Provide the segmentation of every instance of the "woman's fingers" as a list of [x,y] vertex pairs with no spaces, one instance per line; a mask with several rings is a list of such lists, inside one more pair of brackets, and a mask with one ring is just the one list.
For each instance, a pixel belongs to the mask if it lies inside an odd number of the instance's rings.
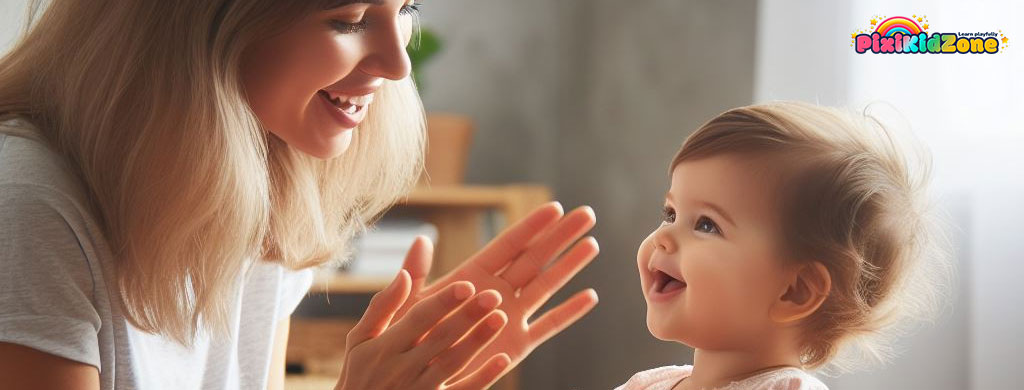
[[502,353],[494,356],[485,363],[477,370],[471,374],[448,387],[447,390],[476,390],[488,388],[498,380],[511,363],[510,357],[506,354]]
[[400,351],[408,351],[431,329],[443,318],[447,316],[475,293],[474,284],[464,281],[455,282],[423,299],[410,308],[408,312],[392,326],[389,332],[394,335],[392,341]]
[[523,219],[504,231],[496,238],[489,243],[470,260],[489,273],[495,273],[502,269],[513,259],[522,252],[528,242],[541,231],[561,218],[564,212],[560,203],[556,202],[551,202],[538,207]]
[[431,269],[433,256],[433,245],[429,238],[422,236],[418,236],[407,253],[402,268],[408,272],[411,278],[412,283],[411,288],[411,295],[415,296],[424,284]]
[[402,306],[409,296],[411,281],[408,272],[401,270],[389,286],[375,294],[372,298],[360,321],[349,332],[346,341],[348,345],[353,346],[379,335],[388,327],[397,310]]
[[488,290],[481,293],[461,306],[453,313],[444,319],[430,330],[410,353],[423,359],[423,361],[428,361],[449,347],[464,336],[472,328],[479,322],[494,311],[501,302],[501,295],[493,290]]
[[548,299],[591,262],[595,259],[599,252],[598,242],[592,237],[587,237],[577,243],[556,262],[527,284],[521,291],[519,298],[523,303],[527,310],[524,317],[528,317],[545,303]]
[[492,312],[482,321],[473,328],[471,332],[456,343],[436,356],[423,374],[423,379],[430,383],[436,383],[445,381],[464,369],[482,349],[486,347],[498,334],[508,321],[507,315],[500,310]]
[[591,310],[598,303],[598,297],[596,293],[593,289],[587,289],[576,294],[565,302],[544,314],[529,325],[529,331],[528,336],[532,347],[543,343],[575,322]]
[[556,225],[531,242],[529,246],[500,276],[514,288],[518,288],[524,286],[537,276],[550,260],[562,252],[580,237],[592,228],[596,222],[596,218],[592,209],[586,205],[574,210],[567,215]]

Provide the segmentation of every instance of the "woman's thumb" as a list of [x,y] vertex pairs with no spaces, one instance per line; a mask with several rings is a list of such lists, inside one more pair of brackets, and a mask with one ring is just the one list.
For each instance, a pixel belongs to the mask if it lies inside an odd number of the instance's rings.
[[411,279],[409,274],[404,268],[388,286],[374,295],[361,319],[349,332],[347,342],[350,348],[364,341],[378,336],[387,329],[396,312],[401,308],[408,298],[411,291]]

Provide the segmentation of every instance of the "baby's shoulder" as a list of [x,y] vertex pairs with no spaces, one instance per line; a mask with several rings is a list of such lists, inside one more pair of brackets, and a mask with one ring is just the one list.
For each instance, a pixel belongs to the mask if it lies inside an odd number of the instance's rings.
[[804,371],[796,368],[783,368],[785,369],[774,370],[745,379],[728,386],[726,390],[828,390],[828,387],[818,379]]
[[669,390],[681,379],[689,375],[692,371],[692,366],[687,365],[683,366],[667,366],[651,369],[634,374],[626,383],[615,388],[615,390]]

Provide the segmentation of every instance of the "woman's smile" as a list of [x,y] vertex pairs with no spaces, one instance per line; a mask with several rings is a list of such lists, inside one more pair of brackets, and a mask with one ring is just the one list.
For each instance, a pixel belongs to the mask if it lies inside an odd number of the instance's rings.
[[353,129],[359,125],[366,117],[366,108],[373,100],[374,96],[373,92],[364,93],[360,95],[348,94],[325,90],[318,90],[317,95],[318,99],[322,102],[329,116],[340,126],[343,131]]

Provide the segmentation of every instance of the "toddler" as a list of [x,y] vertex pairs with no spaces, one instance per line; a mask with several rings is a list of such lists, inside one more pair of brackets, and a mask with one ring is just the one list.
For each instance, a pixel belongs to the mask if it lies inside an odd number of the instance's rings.
[[650,332],[659,339],[681,343],[694,348],[693,365],[664,367],[637,373],[617,390],[760,389],[826,390],[827,386],[806,371],[831,364],[841,369],[838,352],[861,351],[852,361],[885,360],[889,339],[909,319],[931,316],[945,275],[944,261],[923,266],[925,260],[942,260],[934,224],[924,206],[927,169],[913,171],[910,149],[903,149],[891,133],[863,115],[806,104],[782,102],[737,108],[715,117],[688,137],[670,165],[671,186],[665,198],[663,221],[641,244],[637,258]]

